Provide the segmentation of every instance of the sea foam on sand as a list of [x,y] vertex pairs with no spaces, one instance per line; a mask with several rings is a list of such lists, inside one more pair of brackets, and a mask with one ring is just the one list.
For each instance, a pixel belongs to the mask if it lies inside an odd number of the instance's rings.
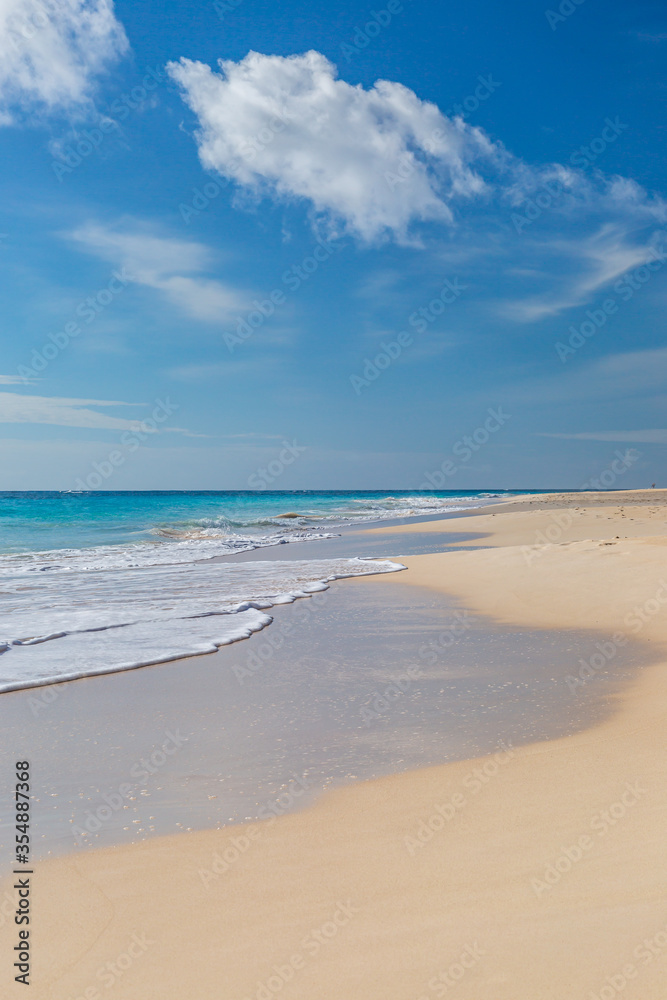
[[267,610],[326,589],[329,582],[341,578],[395,572],[405,567],[389,560],[337,559],[232,563],[212,561],[120,569],[66,569],[5,576],[2,581],[8,604],[4,635],[0,636],[0,691],[36,686],[90,675],[117,671],[214,651],[219,647],[248,637],[271,623]]

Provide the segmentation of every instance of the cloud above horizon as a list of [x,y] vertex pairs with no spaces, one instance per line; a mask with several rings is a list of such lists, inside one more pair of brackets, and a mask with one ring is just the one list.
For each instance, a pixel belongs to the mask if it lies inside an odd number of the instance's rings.
[[123,26],[116,18],[112,0],[0,0],[0,126],[16,123],[19,113],[71,112],[87,104],[92,97],[96,77],[128,51],[129,45]]
[[204,322],[226,322],[247,305],[245,297],[234,288],[217,279],[208,278],[196,273],[207,270],[212,265],[213,255],[208,247],[201,243],[164,236],[135,220],[129,220],[115,227],[89,223],[63,235],[85,251],[126,270],[130,281],[157,290],[187,315]]
[[434,104],[422,100],[401,83],[379,80],[369,91],[336,78],[336,67],[319,52],[310,51],[302,55],[283,57],[250,52],[241,62],[220,61],[221,74],[215,74],[207,64],[186,59],[168,64],[168,72],[181,88],[184,100],[200,120],[197,141],[202,164],[253,191],[310,200],[316,212],[341,221],[365,240],[374,240],[388,230],[404,242],[412,220],[452,222],[449,201],[483,196],[487,186],[481,168],[485,161],[502,162],[504,149],[487,138],[482,130],[443,115]]
[[[451,233],[464,217],[480,230],[491,225],[504,230],[508,242],[532,243],[535,215],[517,222],[529,201],[538,197],[537,216],[549,231],[566,217],[572,222],[586,221],[592,235],[608,222],[629,232],[667,221],[667,206],[631,180],[558,164],[529,165],[460,117],[450,117],[400,83],[379,79],[370,90],[338,79],[335,65],[317,51],[285,57],[251,52],[241,61],[219,60],[219,74],[203,63],[184,58],[167,66],[168,73],[181,88],[183,100],[196,115],[199,127],[195,137],[202,166],[236,182],[242,190],[257,197],[305,200],[333,232],[347,231],[368,244],[389,237],[402,244],[419,244],[413,228],[419,222],[439,223]],[[526,320],[557,311],[546,300],[525,308]],[[597,263],[598,273],[618,273],[606,247]],[[618,242],[613,254],[619,260],[637,260],[637,251]],[[614,128],[605,125],[609,143],[627,126],[619,121]],[[580,289],[573,289],[571,297],[583,301],[588,293],[585,278]],[[590,261],[595,270],[595,247],[591,245]]]
[[[121,401],[37,396],[0,391],[0,423],[16,423],[43,424],[83,428],[136,431],[143,429],[141,418],[129,419],[110,416],[88,408],[92,407],[139,407],[147,405]],[[188,434],[183,428],[173,427],[165,427],[160,430]]]
[[645,407],[651,406],[661,413],[664,409],[664,388],[667,377],[667,346],[633,351],[615,352],[576,363],[545,378],[533,377],[528,381],[508,383],[504,390],[507,398],[517,405],[527,406],[536,404],[552,407],[559,404],[563,408],[580,401],[597,405],[604,401],[611,401],[617,404],[630,400],[641,400]]
[[628,443],[661,444],[667,443],[667,429],[637,429],[639,430],[610,431],[567,433],[550,433],[542,432],[537,436],[569,440],[583,440]]
[[587,303],[600,290],[624,274],[644,264],[647,259],[664,259],[667,248],[662,244],[667,234],[661,230],[637,231],[637,220],[617,218],[612,221],[601,223],[598,229],[577,237],[557,235],[547,242],[535,240],[526,246],[527,253],[532,254],[534,260],[541,256],[544,276],[548,276],[553,286],[551,290],[515,300],[510,298],[499,305],[500,314],[520,323],[531,323]]
[[38,381],[37,377],[33,378],[26,377],[19,375],[12,375],[0,374],[0,385],[17,385],[34,384]]

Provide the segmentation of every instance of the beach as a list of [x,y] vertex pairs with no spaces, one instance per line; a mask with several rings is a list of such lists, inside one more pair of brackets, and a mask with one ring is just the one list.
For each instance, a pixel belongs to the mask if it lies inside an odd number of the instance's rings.
[[[491,754],[340,785],[291,812],[271,818],[65,854],[35,864],[32,995],[40,1000],[182,1000],[269,1000],[273,998],[412,1000],[453,995],[464,1000],[524,1000],[631,997],[662,1000],[667,962],[667,891],[664,872],[664,831],[667,820],[664,739],[667,690],[667,490],[528,496],[439,520],[370,529],[374,538],[391,532],[392,555],[407,571],[335,582],[334,588],[413,587],[452,597],[463,610],[517,629],[591,632],[589,649],[557,683],[573,702],[595,690],[631,643],[642,647],[647,660],[624,686],[609,692],[603,714],[566,735],[519,743],[501,738]],[[404,556],[395,535],[417,533],[451,541],[446,551]],[[5,955],[12,950],[16,928],[6,919],[0,930]],[[4,901],[13,894],[10,880],[1,888]]]
[[536,5],[387,0],[377,11],[355,3],[134,3],[118,0],[0,0],[0,111],[5,361],[0,371],[0,710],[4,765],[0,796],[0,1000],[431,1000],[667,1000],[667,480],[665,470],[667,215],[664,143],[666,4],[560,2],[547,10]]

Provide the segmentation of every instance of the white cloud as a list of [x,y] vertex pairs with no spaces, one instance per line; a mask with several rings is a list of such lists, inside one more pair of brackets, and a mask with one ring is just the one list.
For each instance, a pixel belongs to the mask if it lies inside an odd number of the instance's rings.
[[607,398],[628,398],[639,395],[646,399],[654,394],[662,395],[667,377],[667,347],[620,353],[607,356],[596,361],[583,370],[583,377],[591,380],[599,394],[606,394]]
[[[637,242],[636,234],[620,223],[607,222],[590,235],[573,239],[557,238],[546,244],[534,240],[529,246],[534,255],[539,254],[552,268],[550,277],[559,286],[550,292],[503,303],[500,307],[500,313],[520,322],[536,322],[548,316],[555,316],[567,309],[585,304],[600,290],[628,271],[645,263],[655,245],[654,234],[648,234],[647,240]],[[567,263],[569,271],[559,280],[554,262],[558,259]]]
[[[235,379],[240,375],[257,374],[255,358],[246,360],[227,360],[223,362],[214,362],[202,364],[187,364],[171,368],[164,371],[166,376],[175,380],[189,382],[196,382],[229,378]],[[270,371],[275,372],[275,365],[271,364]]]
[[285,435],[269,434],[258,432],[250,432],[245,433],[226,435],[221,435],[220,438],[227,440],[245,439],[262,440],[266,440],[271,441],[276,440],[280,441],[284,440]]
[[39,381],[35,378],[28,378],[17,375],[0,375],[0,385],[16,385],[33,384]]
[[413,220],[451,221],[450,201],[482,195],[487,188],[478,165],[503,158],[502,146],[490,142],[483,132],[457,119],[449,119],[433,104],[422,100],[400,83],[379,80],[369,91],[336,78],[336,67],[319,53],[312,50],[304,55],[281,57],[250,52],[240,63],[220,60],[220,75],[204,64],[185,59],[167,64],[170,75],[182,87],[184,99],[199,118],[198,146],[202,164],[256,192],[309,199],[318,213],[324,213],[330,221],[344,222],[351,231],[370,241],[388,231],[404,242]]
[[[400,243],[418,245],[416,223],[439,223],[440,247],[462,269],[472,254],[479,280],[487,260],[511,254],[516,264],[527,263],[536,274],[529,287],[508,291],[495,310],[518,322],[536,322],[586,302],[623,272],[642,263],[656,236],[654,228],[667,222],[667,205],[627,177],[605,177],[598,169],[575,169],[568,163],[528,164],[460,118],[451,118],[401,84],[381,80],[368,90],[338,79],[335,66],[317,51],[283,58],[252,52],[238,62],[220,60],[218,73],[203,63],[182,59],[166,67],[199,122],[195,137],[202,166],[237,182],[241,190],[256,196],[304,200],[335,234],[345,230],[368,243],[388,236]],[[490,275],[490,286],[496,283],[497,271]]]
[[18,113],[27,111],[70,112],[90,101],[96,77],[130,48],[123,27],[115,17],[113,0],[0,0],[0,125],[13,122]]
[[662,399],[667,378],[667,347],[638,351],[611,354],[588,362],[571,360],[569,367],[557,375],[547,378],[532,378],[522,384],[515,383],[504,388],[505,396],[516,404],[531,405],[569,404],[580,401],[589,402],[607,400],[619,403],[624,400],[640,398],[645,405],[665,406]]
[[543,433],[538,436],[571,440],[585,440],[615,442],[661,444],[667,443],[667,429],[647,429],[643,430],[569,433]]
[[[84,428],[119,430],[134,430],[141,429],[141,418],[129,419],[119,418],[96,412],[87,407],[142,406],[146,405],[118,401],[36,396],[4,392],[0,392],[0,423],[18,423],[43,424]],[[181,428],[166,427],[161,429],[175,432],[188,433]]]
[[195,275],[211,266],[211,251],[203,244],[155,235],[139,227],[115,229],[89,223],[66,235],[87,251],[117,266],[124,267],[133,282],[158,290],[186,314],[203,321],[224,322],[231,319],[248,304],[238,291],[217,280]]

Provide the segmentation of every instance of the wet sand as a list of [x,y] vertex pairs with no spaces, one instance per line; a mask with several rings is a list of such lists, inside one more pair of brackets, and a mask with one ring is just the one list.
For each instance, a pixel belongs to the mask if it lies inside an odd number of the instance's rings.
[[[664,743],[667,679],[665,659],[667,593],[664,491],[637,492],[628,495],[539,497],[466,518],[466,529],[483,536],[485,549],[407,556],[408,572],[381,580],[387,592],[413,586],[454,597],[462,608],[516,630],[580,630],[594,640],[592,650],[573,665],[574,692],[590,692],[620,662],[632,639],[651,651],[652,665],[630,675],[606,697],[606,708],[594,723],[567,735],[504,748],[487,757],[422,768],[334,789],[303,810],[253,824],[151,839],[133,845],[74,853],[37,865],[34,996],[41,998],[221,998],[419,998],[454,994],[474,1000],[495,1000],[632,995],[662,1000],[667,954],[664,831],[667,820]],[[429,527],[437,533],[460,529],[459,518]],[[12,935],[6,923],[0,932],[6,952]],[[553,541],[546,532],[554,523],[561,533]],[[370,581],[350,581],[355,587],[376,586]]]
[[[517,746],[585,728],[609,711],[610,699],[652,656],[650,645],[634,642],[623,649],[592,683],[580,688],[568,680],[579,659],[594,655],[599,634],[586,628],[565,632],[501,625],[432,589],[400,584],[386,587],[383,579],[338,581],[328,591],[273,611],[274,623],[261,633],[209,655],[8,694],[0,698],[0,721],[6,745],[21,748],[34,762],[32,818],[35,833],[34,854],[39,857],[132,842],[158,835],[218,827],[259,818],[268,805],[279,813],[302,808],[332,787],[495,751],[504,742]],[[10,861],[9,827],[0,838],[3,860]],[[131,786],[120,798],[120,784]]]

